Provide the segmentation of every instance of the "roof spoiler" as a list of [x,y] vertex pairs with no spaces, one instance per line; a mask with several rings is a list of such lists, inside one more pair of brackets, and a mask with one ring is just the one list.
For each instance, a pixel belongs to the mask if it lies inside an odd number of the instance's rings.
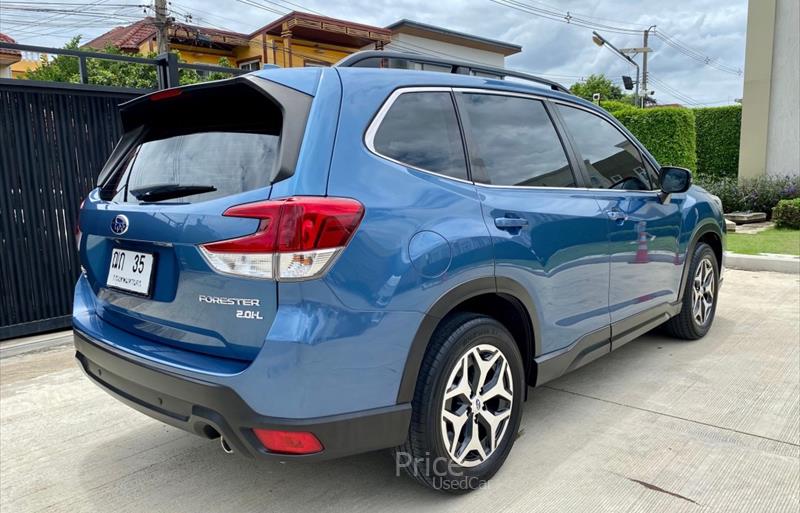
[[[270,182],[275,182],[292,175],[296,166],[313,97],[283,84],[248,74],[241,76],[157,91],[120,104],[120,115],[124,133],[135,132],[140,126],[151,125],[163,129],[194,131],[198,127],[242,125],[241,116],[229,105],[233,101],[247,102],[253,123],[261,124],[270,120],[268,103],[281,111],[280,126],[275,126],[275,132],[281,134],[276,165],[270,176]],[[260,101],[266,96],[271,102]]]
[[354,53],[344,58],[334,65],[338,67],[361,67],[390,68],[389,61],[403,61],[407,63],[428,64],[444,68],[450,68],[450,73],[469,75],[493,76],[499,79],[511,77],[532,82],[549,87],[553,90],[568,94],[572,94],[567,88],[556,82],[533,75],[508,69],[490,66],[472,62],[468,62],[407,52],[370,50]]

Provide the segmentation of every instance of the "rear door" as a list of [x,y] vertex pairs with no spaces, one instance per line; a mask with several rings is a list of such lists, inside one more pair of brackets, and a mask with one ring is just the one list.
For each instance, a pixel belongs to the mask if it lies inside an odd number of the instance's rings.
[[607,224],[592,191],[576,188],[579,182],[553,123],[545,101],[536,98],[486,92],[463,91],[457,94],[460,114],[465,123],[472,173],[482,199],[484,219],[493,239],[496,275],[511,279],[524,286],[534,302],[539,320],[542,352],[548,353],[568,346],[590,332],[606,329],[609,323],[608,306],[609,271],[607,249]]
[[682,260],[678,244],[681,222],[680,207],[685,199],[685,194],[674,194],[666,204],[661,203],[658,192],[658,177],[652,165],[644,159],[636,144],[614,125],[597,114],[575,107],[559,105],[558,110],[569,132],[576,150],[580,154],[588,179],[607,218],[609,237],[611,284],[609,295],[611,322],[623,322],[615,327],[616,335],[649,319],[638,319],[637,314],[647,315],[646,311],[676,300],[682,269]]
[[101,179],[101,187],[88,197],[81,214],[81,260],[97,299],[97,313],[105,322],[153,341],[226,358],[251,361],[262,344],[276,311],[277,287],[269,274],[259,274],[258,266],[228,274],[214,270],[200,245],[250,235],[259,229],[260,220],[222,215],[231,206],[267,199],[290,145],[283,117],[291,113],[304,119],[311,98],[298,92],[285,91],[281,93],[299,99],[300,113],[279,102],[279,94],[268,94],[251,79],[241,78],[211,86],[162,91],[122,108],[126,134]]

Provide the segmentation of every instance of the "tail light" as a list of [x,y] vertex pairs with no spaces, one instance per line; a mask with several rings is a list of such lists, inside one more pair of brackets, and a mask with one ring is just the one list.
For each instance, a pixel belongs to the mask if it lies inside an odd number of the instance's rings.
[[344,198],[310,197],[293,197],[285,199],[237,205],[226,210],[224,216],[260,219],[260,223],[256,232],[247,236],[200,245],[201,251],[211,266],[219,272],[248,277],[289,281],[314,278],[321,275],[349,241],[360,223],[364,212],[363,206],[356,200]]
[[254,433],[267,450],[271,452],[286,454],[307,454],[316,453],[322,451],[323,447],[318,438],[312,433],[299,431],[295,432],[260,429],[253,429]]

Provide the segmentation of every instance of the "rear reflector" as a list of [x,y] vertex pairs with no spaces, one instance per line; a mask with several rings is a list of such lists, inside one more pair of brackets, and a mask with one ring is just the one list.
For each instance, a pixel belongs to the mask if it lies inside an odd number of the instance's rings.
[[293,197],[285,199],[237,205],[226,210],[224,216],[260,219],[257,232],[247,236],[200,245],[201,251],[210,265],[220,272],[262,279],[299,280],[319,277],[349,241],[359,225],[364,213],[363,206],[356,200],[345,198],[315,197]]
[[254,433],[265,448],[271,452],[285,454],[310,454],[322,451],[323,447],[321,443],[313,433],[299,431],[295,432],[271,430],[259,429],[253,429]]

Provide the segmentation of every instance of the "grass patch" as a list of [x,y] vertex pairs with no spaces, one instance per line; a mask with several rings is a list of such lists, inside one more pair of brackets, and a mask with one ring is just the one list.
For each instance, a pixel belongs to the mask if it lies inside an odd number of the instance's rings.
[[782,229],[771,228],[762,232],[756,234],[734,233],[729,233],[727,237],[727,250],[736,253],[755,255],[761,253],[772,253],[779,254],[800,255],[800,230]]

